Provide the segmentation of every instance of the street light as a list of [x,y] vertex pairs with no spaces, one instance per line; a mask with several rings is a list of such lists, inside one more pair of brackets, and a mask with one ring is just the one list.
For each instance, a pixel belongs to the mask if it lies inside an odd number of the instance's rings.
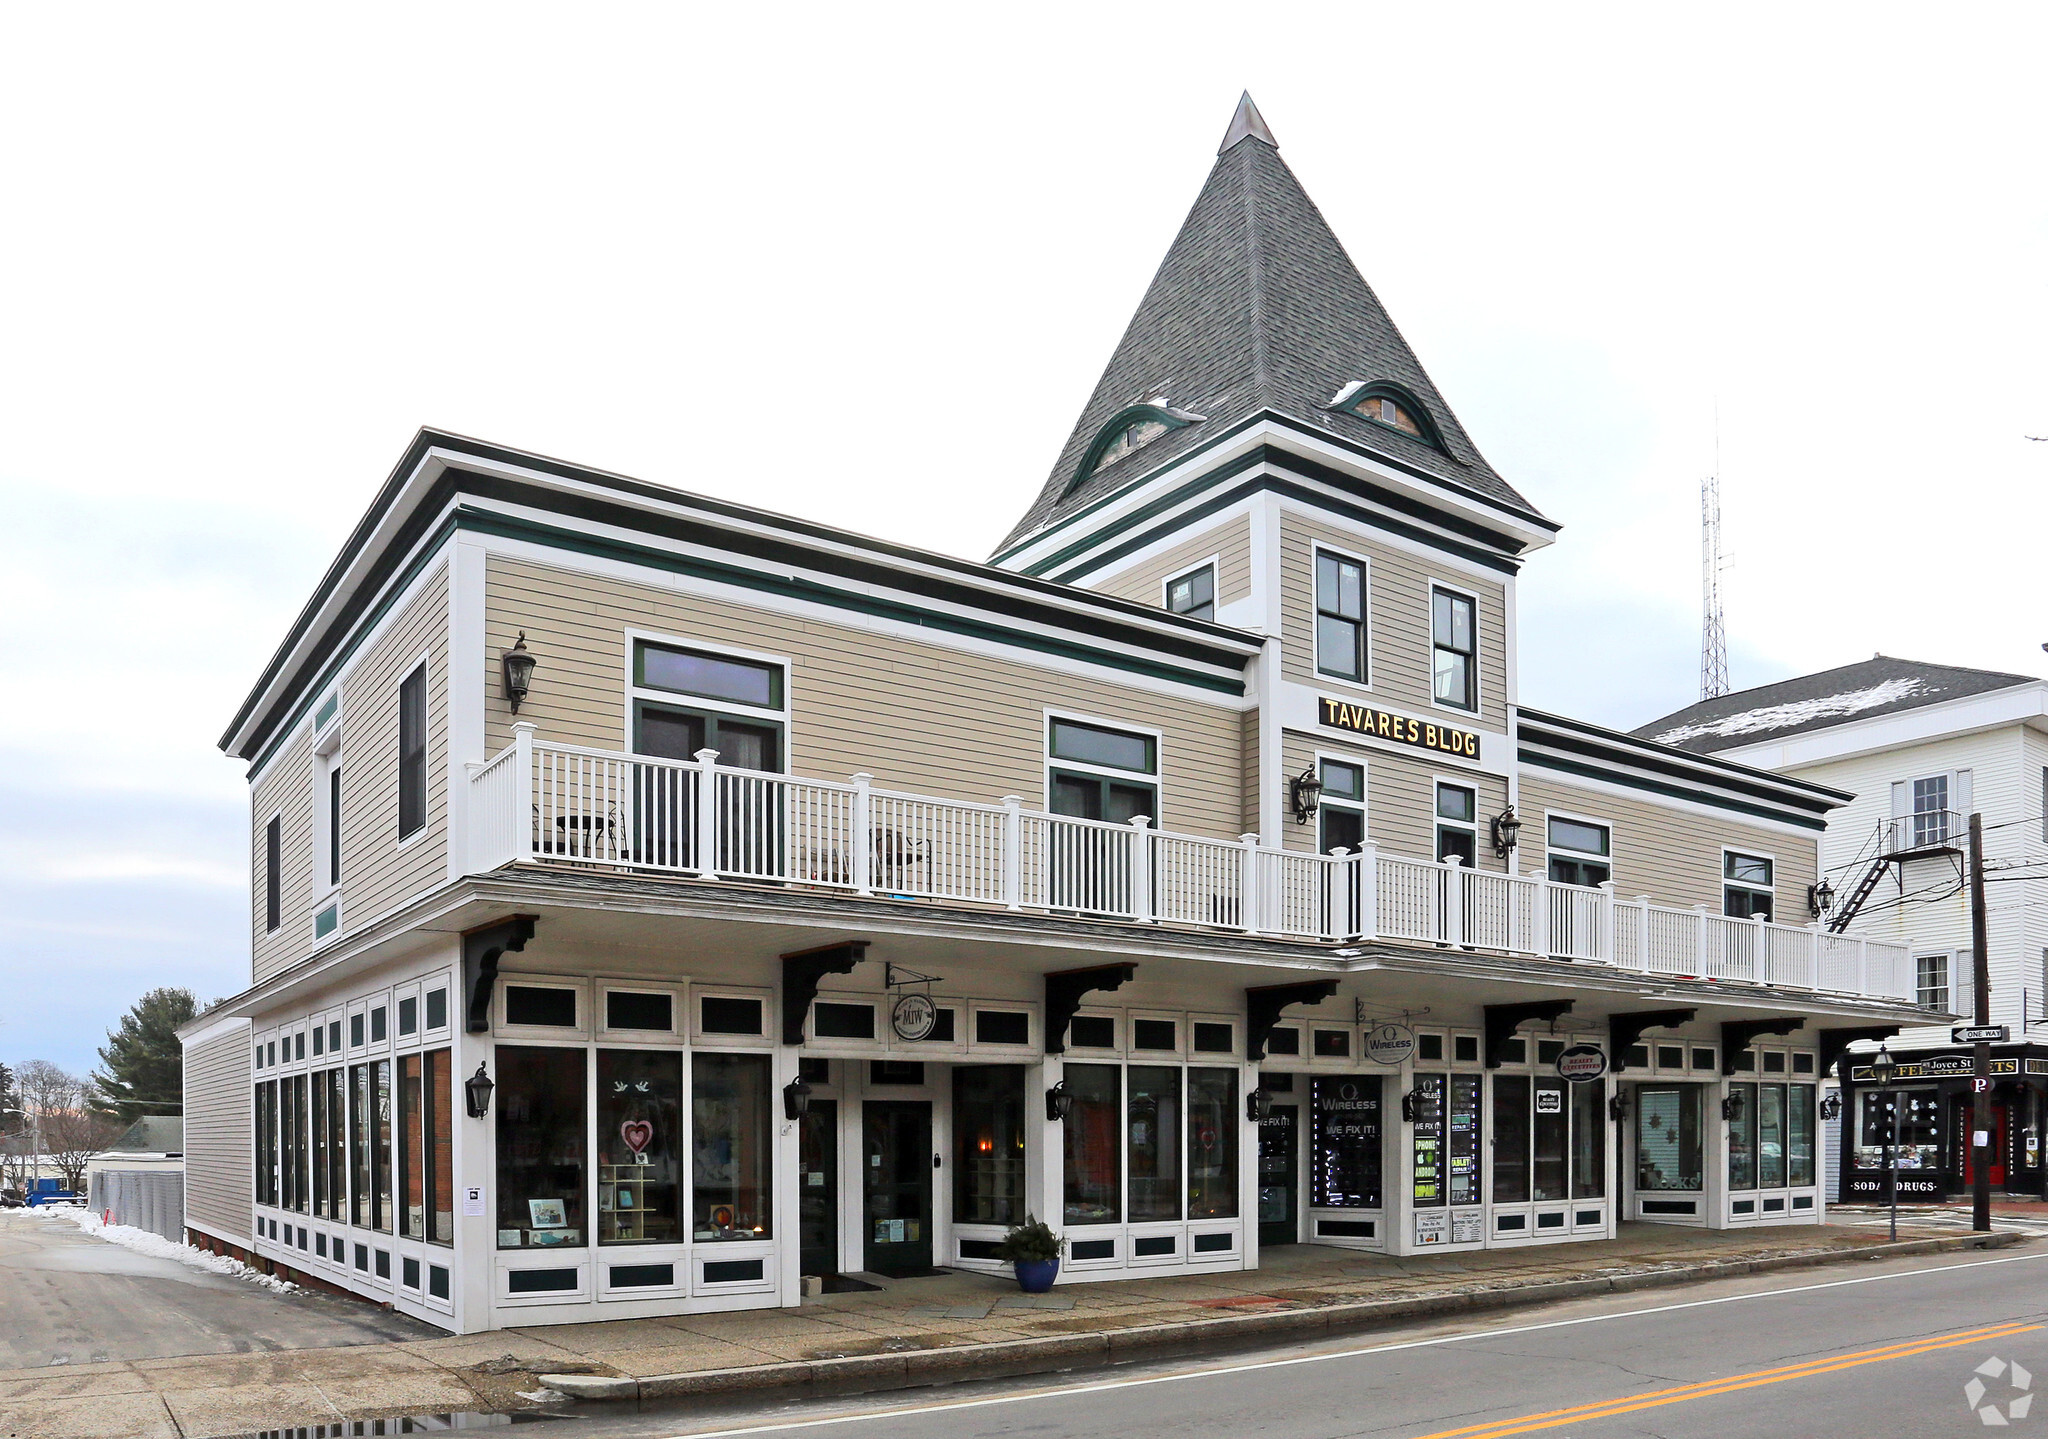
[[1871,1064],[1873,1078],[1880,1092],[1884,1096],[1882,1141],[1887,1197],[1890,1215],[1890,1241],[1897,1242],[1897,1185],[1894,1146],[1896,1127],[1896,1110],[1889,1092],[1899,1065],[1883,1043]]

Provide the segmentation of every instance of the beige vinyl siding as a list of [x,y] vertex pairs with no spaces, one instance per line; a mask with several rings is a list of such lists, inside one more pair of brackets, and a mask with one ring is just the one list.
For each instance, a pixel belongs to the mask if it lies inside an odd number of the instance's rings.
[[1217,559],[1216,602],[1219,607],[1251,593],[1250,517],[1241,515],[1161,554],[1100,580],[1085,577],[1081,582],[1085,588],[1151,605],[1164,605],[1164,583],[1193,569],[1212,557]]
[[1352,534],[1291,511],[1283,511],[1281,572],[1286,679],[1326,689],[1345,698],[1366,698],[1346,682],[1317,674],[1315,657],[1314,556],[1318,544],[1368,564],[1369,676],[1372,696],[1388,704],[1422,712],[1432,708],[1431,580],[1472,595],[1477,602],[1480,708],[1468,721],[1497,731],[1505,728],[1505,586],[1498,582],[1469,578],[1449,565]]
[[1244,711],[1241,717],[1242,748],[1241,771],[1243,778],[1243,801],[1240,820],[1241,834],[1260,834],[1262,829],[1261,801],[1265,786],[1280,783],[1278,776],[1268,776],[1263,773],[1261,756],[1263,715],[1262,709],[1252,708]]
[[1809,924],[1807,894],[1817,875],[1818,835],[1746,825],[1732,816],[1724,820],[1696,811],[1665,807],[1645,795],[1641,799],[1577,787],[1525,765],[1521,775],[1518,813],[1523,822],[1517,868],[1547,868],[1547,812],[1556,811],[1610,824],[1613,871],[1617,897],[1626,901],[1647,895],[1653,903],[1683,907],[1705,904],[1711,913],[1723,912],[1723,847],[1774,858],[1774,915],[1781,923]]
[[494,753],[509,741],[513,717],[500,693],[495,655],[522,629],[538,659],[530,696],[517,718],[535,722],[539,738],[615,750],[626,748],[627,630],[634,629],[789,658],[793,721],[788,768],[797,775],[838,780],[865,769],[879,786],[984,803],[1014,793],[1042,806],[1046,785],[1044,709],[1049,708],[1162,731],[1163,826],[1204,835],[1236,837],[1243,811],[1241,718],[1239,708],[1173,699],[1007,659],[981,655],[493,554],[486,567],[487,645],[479,667],[487,690],[487,747]]
[[[1505,778],[1438,765],[1390,752],[1332,742],[1321,737],[1290,731],[1282,739],[1287,776],[1298,775],[1318,755],[1361,762],[1366,768],[1367,835],[1376,848],[1390,855],[1421,860],[1435,859],[1435,782],[1439,779],[1473,788],[1477,798],[1478,868],[1499,871],[1506,863],[1493,854],[1487,821],[1507,806],[1507,788]],[[1285,843],[1289,849],[1315,850],[1318,824],[1295,825],[1289,815]]]
[[[376,643],[359,656],[344,681],[342,697],[342,928],[352,929],[445,880],[447,831],[446,740],[448,653],[448,571],[445,563],[399,612]],[[398,837],[399,687],[423,656],[427,663],[427,795],[425,828],[401,844]]]
[[243,1020],[197,1044],[186,1044],[183,1056],[185,1207],[187,1224],[218,1237],[246,1243],[250,1238],[253,1203],[251,1030]]
[[[307,957],[312,948],[313,828],[312,779],[314,745],[311,722],[307,720],[281,750],[252,791],[251,834],[251,892],[252,982],[259,983]],[[266,933],[266,828],[272,816],[281,812],[281,922],[278,931]]]

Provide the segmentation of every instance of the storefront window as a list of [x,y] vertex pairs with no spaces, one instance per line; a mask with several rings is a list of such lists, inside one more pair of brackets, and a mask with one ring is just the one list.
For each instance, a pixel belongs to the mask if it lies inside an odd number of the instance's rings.
[[1494,1079],[1493,1164],[1493,1194],[1496,1205],[1526,1202],[1530,1199],[1529,1140],[1530,1080],[1525,1076],[1496,1075]]
[[1594,1199],[1603,1197],[1605,1192],[1605,1146],[1606,1124],[1604,1085],[1585,1081],[1571,1086],[1572,1131],[1571,1150],[1572,1199]]
[[398,1154],[400,1203],[398,1217],[401,1236],[425,1238],[425,1156],[422,1099],[423,1054],[404,1055],[399,1061],[399,1089],[401,1142]]
[[1181,1072],[1177,1067],[1131,1066],[1128,1072],[1128,1131],[1129,1217],[1132,1222],[1180,1219],[1181,1215],[1180,1159],[1181,1107]]
[[1939,1091],[1930,1087],[1887,1091],[1865,1090],[1858,1094],[1858,1127],[1855,1160],[1857,1168],[1882,1169],[1887,1107],[1896,1106],[1898,1126],[1894,1156],[1898,1169],[1937,1169],[1941,1168]]
[[960,1065],[953,1070],[954,1124],[957,1145],[954,1172],[955,1202],[954,1222],[1013,1226],[1023,1221],[1025,1172],[1024,1071],[1021,1065]]
[[1787,1119],[1788,1183],[1792,1187],[1813,1186],[1816,1182],[1815,1143],[1816,1088],[1811,1085],[1792,1085],[1790,1089]]
[[1774,1084],[1760,1085],[1757,1136],[1758,1181],[1761,1188],[1784,1188],[1787,1182],[1788,1163],[1786,1125],[1787,1086]]
[[682,1121],[682,1055],[672,1051],[602,1050],[597,1051],[598,1237],[604,1244],[681,1243],[680,1178],[683,1148]]
[[1237,1153],[1238,1149],[1237,1070],[1193,1067],[1188,1070],[1188,1214],[1190,1219],[1234,1218],[1238,1213]]
[[287,1185],[286,1206],[300,1213],[308,1212],[309,1143],[306,1119],[307,1091],[306,1075],[298,1075],[284,1080],[284,1137],[287,1159]]
[[1533,1086],[1531,1197],[1538,1202],[1557,1201],[1567,1198],[1567,1144],[1569,1120],[1566,1099],[1568,1082],[1560,1078],[1537,1077]]
[[1482,1080],[1477,1075],[1451,1075],[1449,1082],[1450,1096],[1447,1143],[1449,1200],[1452,1205],[1475,1204],[1481,1202],[1479,1152]]
[[327,1153],[328,1145],[327,1112],[327,1076],[324,1071],[312,1074],[310,1123],[311,1145],[312,1212],[317,1217],[328,1217],[329,1197]]
[[350,1101],[348,1135],[348,1150],[354,1197],[353,1225],[363,1228],[373,1227],[374,1188],[371,1171],[370,1118],[371,1088],[369,1064],[360,1064],[349,1067]]
[[1731,1190],[1754,1190],[1757,1186],[1758,1085],[1751,1083],[1737,1083],[1729,1085],[1729,1094],[1734,1103],[1733,1117],[1729,1120],[1728,1139],[1728,1185]]
[[276,1141],[276,1081],[268,1081],[255,1085],[254,1128],[254,1159],[256,1201],[259,1205],[274,1206],[277,1202]]
[[771,1147],[775,1124],[770,1109],[770,1059],[767,1055],[699,1053],[692,1056],[692,1236],[699,1241],[762,1240],[771,1236]]
[[[451,1051],[444,1048],[425,1053],[425,1079],[422,1087],[427,1135],[425,1150],[427,1156],[429,1241],[449,1246],[454,1243]],[[581,1088],[579,1078],[578,1099],[579,1113]]]
[[1340,1076],[1315,1076],[1312,1082],[1311,1144],[1312,1152],[1311,1203],[1314,1207],[1377,1209],[1382,1206],[1382,1079],[1376,1075]]
[[1413,1093],[1415,1117],[1410,1129],[1413,1168],[1412,1203],[1416,1208],[1439,1207],[1445,1204],[1445,1112],[1446,1076],[1437,1074],[1415,1076]]
[[1118,1137],[1122,1122],[1120,1098],[1120,1070],[1114,1065],[1065,1064],[1063,1083],[1072,1105],[1062,1127],[1064,1168],[1064,1222],[1068,1224],[1116,1223],[1121,1219],[1121,1158]]
[[496,1177],[497,1243],[499,1248],[543,1248],[585,1244],[586,1062],[583,1049],[498,1045],[496,1052]]
[[389,1234],[393,1227],[392,1180],[393,1145],[392,1066],[388,1059],[375,1062],[373,1066],[373,1188],[375,1195],[375,1227]]
[[1703,1189],[1703,1150],[1701,1128],[1701,1089],[1694,1085],[1637,1089],[1637,1186],[1639,1190],[1697,1192]]

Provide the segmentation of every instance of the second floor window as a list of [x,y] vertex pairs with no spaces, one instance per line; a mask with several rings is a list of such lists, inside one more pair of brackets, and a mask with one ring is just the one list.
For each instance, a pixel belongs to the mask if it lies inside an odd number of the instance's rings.
[[398,833],[402,840],[424,828],[426,820],[427,761],[426,667],[423,662],[402,681],[399,692]]
[[1475,602],[1468,596],[1437,588],[1432,593],[1433,671],[1433,697],[1437,703],[1465,710],[1477,709],[1477,675]]
[[1048,799],[1051,812],[1078,818],[1124,823],[1140,815],[1158,821],[1158,742],[1155,736],[1055,716],[1048,721]]
[[1318,812],[1320,851],[1328,854],[1339,847],[1354,853],[1363,845],[1365,837],[1365,771],[1361,765],[1328,759],[1320,762],[1319,771],[1323,786]]
[[274,932],[281,927],[281,815],[271,817],[264,831],[266,932]]
[[1547,819],[1548,876],[1554,882],[1591,887],[1604,883],[1612,877],[1609,826],[1563,817],[1552,816]]
[[1951,1012],[1950,956],[1944,953],[1919,955],[1915,957],[1916,981],[1916,1000],[1922,1007],[1939,1012]]
[[1455,857],[1467,868],[1475,867],[1477,854],[1476,819],[1476,791],[1470,787],[1441,783],[1436,786],[1436,856],[1441,861]]
[[694,697],[713,704],[688,706],[643,695],[636,697],[634,747],[637,753],[675,760],[693,760],[700,749],[717,750],[719,766],[780,773],[785,761],[784,725],[778,716],[724,713],[718,704],[772,712],[782,711],[786,679],[782,664],[638,640],[635,645],[633,681],[639,690]]
[[1208,621],[1215,620],[1215,570],[1213,565],[1206,565],[1167,582],[1166,593],[1167,607],[1174,613]]
[[1911,842],[1912,846],[1939,845],[1949,842],[1950,781],[1948,775],[1943,774],[1912,780]]
[[1316,553],[1316,660],[1318,672],[1362,683],[1369,682],[1366,624],[1366,569],[1362,563],[1326,552]]
[[1772,919],[1774,912],[1774,864],[1770,858],[1724,851],[1724,914],[1731,917]]

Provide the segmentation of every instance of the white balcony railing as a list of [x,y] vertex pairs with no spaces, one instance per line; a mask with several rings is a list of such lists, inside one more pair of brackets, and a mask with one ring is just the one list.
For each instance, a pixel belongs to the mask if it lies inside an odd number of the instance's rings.
[[681,762],[543,742],[522,722],[512,746],[469,772],[469,871],[482,874],[514,862],[560,862],[722,881],[743,880],[1333,942],[1388,940],[1610,965],[1648,973],[1905,999],[1916,994],[1908,949],[1882,942],[1616,897],[1611,883],[1597,888],[1378,853],[1372,846],[1325,856],[1264,846],[1251,834],[1231,841],[1152,830],[1144,818],[1118,825],[1029,810],[1017,796],[982,805],[880,789],[863,773],[844,784],[720,766],[711,749]]

